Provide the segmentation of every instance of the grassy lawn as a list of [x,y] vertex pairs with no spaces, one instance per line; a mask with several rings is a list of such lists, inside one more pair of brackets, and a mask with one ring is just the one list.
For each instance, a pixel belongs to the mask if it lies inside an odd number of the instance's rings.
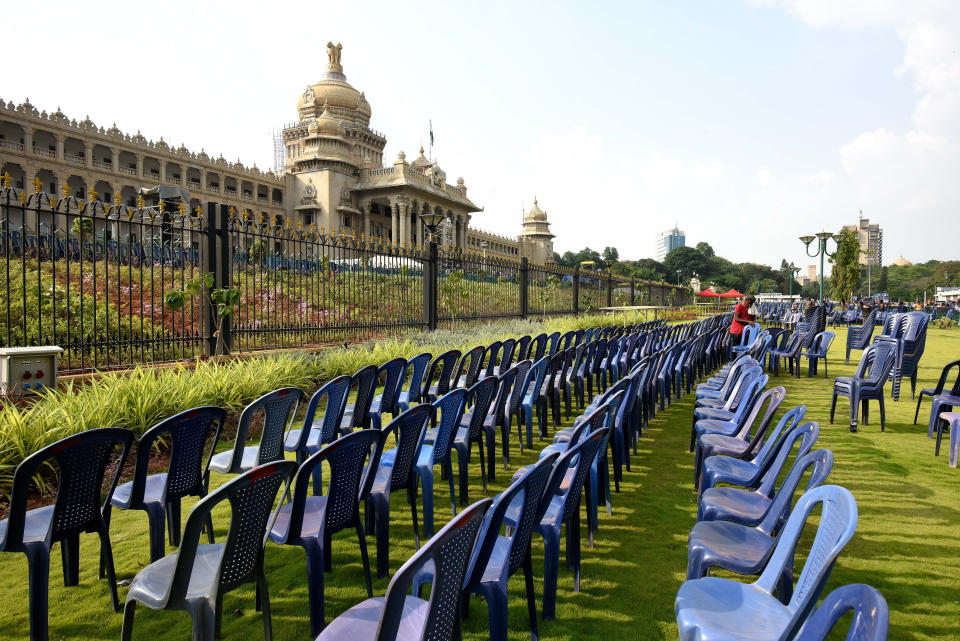
[[[832,377],[853,372],[858,351],[849,367],[842,364],[845,332],[841,329],[831,352],[830,379],[782,376],[771,383],[785,385],[788,391],[785,407],[806,403],[808,420],[820,421],[822,430],[818,446],[833,449],[836,459],[830,482],[848,487],[859,501],[860,519],[857,533],[842,555],[826,589],[853,582],[870,583],[883,592],[891,608],[891,639],[953,639],[960,608],[957,588],[960,571],[960,513],[957,506],[960,471],[948,467],[946,454],[933,457],[933,442],[926,440],[926,417],[922,409],[920,425],[912,426],[913,407],[906,382],[899,403],[891,402],[887,386],[887,432],[880,433],[877,406],[871,408],[871,422],[852,435],[846,426],[847,406],[841,398],[837,425],[828,425]],[[613,516],[602,513],[595,548],[588,549],[584,540],[581,593],[573,593],[572,573],[561,567],[556,621],[539,623],[542,639],[676,639],[673,599],[686,571],[686,537],[697,513],[692,485],[692,455],[687,452],[692,401],[684,399],[658,415],[641,442],[641,449],[614,500]],[[95,535],[83,535],[80,587],[63,589],[60,556],[55,552],[51,565],[50,622],[52,639],[119,639],[121,616],[110,609],[106,583],[96,581],[98,549]],[[269,545],[266,556],[276,639],[309,639],[305,561],[302,550]],[[333,571],[325,577],[328,619],[365,598],[359,552],[351,531],[334,536]],[[27,564],[23,555],[0,554],[0,599],[6,606],[0,614],[0,638],[27,639]],[[112,531],[118,578],[128,579],[149,562],[145,514],[114,511]],[[262,621],[253,608],[253,587],[242,588],[224,597],[223,638],[262,638]],[[942,365],[960,355],[960,332],[931,329],[917,387],[934,386]],[[134,630],[134,639],[189,638],[189,618],[181,612],[154,612],[140,606]],[[391,531],[391,572],[414,552],[409,513],[401,492],[394,497]],[[511,582],[510,638],[529,639],[521,576]],[[469,640],[487,639],[485,603],[475,597],[463,634]],[[499,472],[488,495],[505,488],[514,469],[535,459],[535,450],[520,455],[514,434],[510,473]],[[451,516],[445,482],[436,484],[437,524]],[[482,497],[477,460],[471,469],[471,501]],[[542,575],[542,542],[534,536],[534,575]],[[374,580],[374,593],[382,596],[388,580]],[[542,587],[537,581],[538,609]]]

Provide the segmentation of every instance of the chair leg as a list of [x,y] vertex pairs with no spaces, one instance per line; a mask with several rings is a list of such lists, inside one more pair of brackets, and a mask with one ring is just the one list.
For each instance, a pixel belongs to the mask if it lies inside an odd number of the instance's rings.
[[114,563],[112,553],[112,548],[109,536],[109,530],[104,527],[99,533],[101,544],[101,556],[105,562],[106,576],[111,594],[111,601],[114,611],[118,613],[121,611],[117,590],[117,586]]
[[917,398],[917,402],[915,412],[915,416],[913,422],[914,425],[916,425],[918,420],[920,406],[922,401],[923,396],[922,392],[920,396],[920,397]]
[[78,585],[79,581],[79,533],[70,535],[61,541],[61,551],[64,586],[69,587]]
[[31,641],[48,641],[48,599],[49,577],[49,550],[42,546],[31,545],[26,551],[28,562],[30,635]]
[[180,499],[167,503],[166,508],[166,512],[168,533],[168,537],[171,545],[178,548],[180,544],[181,524]]
[[833,392],[832,398],[830,414],[830,424],[833,424],[834,422],[835,411],[837,402],[837,395],[835,391]]
[[410,491],[408,491],[408,501],[411,508],[412,522],[414,532],[416,549],[420,549],[420,538],[418,526],[416,503],[416,486]]
[[857,432],[857,426],[859,400],[852,390],[849,397],[850,403],[850,426],[849,428],[851,432]]
[[484,452],[484,441],[483,430],[481,429],[478,442],[478,453],[480,461],[480,468],[483,492],[487,493],[487,482],[486,459]]
[[257,584],[259,596],[260,595],[262,615],[264,628],[264,635],[265,641],[272,641],[272,622],[268,588],[265,576],[262,567],[258,571]]
[[557,589],[559,558],[559,531],[550,528],[544,532],[544,553],[543,604],[543,620],[553,620],[555,616],[556,594]]
[[150,556],[151,563],[160,559],[165,555],[165,534],[164,530],[166,518],[165,510],[163,506],[159,504],[152,503],[147,505],[148,526],[149,534]]
[[314,637],[318,635],[325,625],[324,571],[324,561],[325,551],[316,541],[305,545],[308,585],[308,600],[311,630],[311,636]]
[[885,408],[883,394],[880,394],[879,400],[880,418],[881,432],[885,431]]
[[362,524],[358,517],[355,524],[355,528],[357,532],[361,555],[361,558],[365,576],[368,598],[373,597],[371,576],[368,552],[368,547]]
[[456,493],[454,487],[452,472],[452,458],[448,456],[447,460],[441,464],[441,469],[446,469],[447,478],[449,486],[452,511],[452,515],[456,516]]
[[532,562],[529,545],[523,563],[523,570],[525,583],[529,620],[530,624],[532,641],[538,641],[538,633],[536,609],[533,576]]
[[131,641],[132,630],[137,603],[135,600],[130,600],[125,603],[123,614],[123,618],[121,632],[121,641]]

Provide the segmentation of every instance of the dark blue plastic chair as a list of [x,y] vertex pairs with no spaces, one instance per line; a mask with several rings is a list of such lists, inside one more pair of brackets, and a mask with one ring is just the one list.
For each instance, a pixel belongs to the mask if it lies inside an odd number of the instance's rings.
[[[45,447],[24,459],[14,471],[8,518],[0,521],[0,552],[21,552],[27,557],[28,567],[30,641],[48,641],[48,597],[50,554],[53,545],[60,542],[65,588],[79,585],[79,545],[81,532],[97,532],[101,545],[100,563],[107,577],[114,611],[120,611],[109,532],[109,505],[129,451],[135,439],[133,432],[120,428],[102,428],[85,431],[65,438]],[[27,505],[34,479],[52,469],[57,472],[57,484],[54,504],[28,509]],[[115,470],[105,497],[102,492],[107,465],[115,462]],[[119,458],[114,456],[119,449]]]
[[[918,419],[920,406],[923,399],[926,395],[932,398],[945,393],[954,396],[960,396],[960,359],[944,365],[935,388],[923,388],[917,397],[917,401],[915,413],[914,424],[916,424]],[[928,438],[932,437],[935,418],[938,412],[931,410],[931,419],[929,423]],[[947,387],[948,379],[953,368],[957,370],[956,375],[952,384],[949,388]]]
[[889,342],[883,341],[871,345],[864,350],[854,377],[837,377],[834,384],[831,404],[830,423],[833,424],[837,400],[838,396],[847,396],[850,403],[850,432],[856,432],[858,428],[858,415],[862,404],[863,424],[868,424],[869,400],[875,400],[879,402],[881,431],[885,431],[885,411],[883,389],[893,369],[897,355],[896,348]]
[[371,424],[370,411],[375,394],[378,378],[378,367],[374,365],[369,365],[362,368],[351,376],[351,389],[355,389],[355,395],[352,403],[348,403],[344,411],[340,427],[341,434],[347,434],[357,429],[369,428]]
[[[391,581],[384,597],[370,598],[352,607],[332,621],[315,641],[442,641],[459,637],[461,593],[469,563],[484,516],[491,503],[491,499],[483,499],[463,510],[450,521],[398,570]],[[409,594],[415,578],[426,567],[431,568],[434,576],[428,600]]]
[[467,392],[466,402],[469,406],[463,413],[459,426],[455,431],[452,447],[457,452],[460,505],[466,505],[468,501],[468,477],[469,465],[473,444],[477,443],[480,463],[483,491],[487,492],[486,465],[483,440],[484,436],[483,425],[498,389],[498,379],[493,375],[474,384]]
[[881,593],[870,586],[862,584],[849,584],[836,589],[825,598],[818,609],[812,614],[794,641],[825,641],[841,617],[848,612],[853,612],[845,641],[887,641],[889,625],[889,608]]
[[[411,403],[418,403],[422,402],[423,385],[423,379],[428,365],[432,357],[431,353],[422,353],[408,360],[398,383],[398,396],[397,405],[399,411],[405,411],[409,408]],[[410,378],[408,386],[406,390],[402,389],[404,380],[406,380],[408,371],[410,374]]]
[[494,366],[492,371],[487,375],[494,375],[498,376],[502,373],[507,371],[513,364],[517,349],[517,340],[513,338],[507,338],[502,343],[499,363]]
[[[496,394],[482,423],[481,427],[487,451],[486,462],[487,467],[485,473],[491,482],[495,479],[495,470],[496,430],[500,429],[503,454],[503,463],[506,470],[509,453],[509,403],[520,369],[518,364],[503,371],[497,379]],[[526,363],[529,368],[529,361],[521,361]]]
[[[382,431],[370,429],[351,433],[324,447],[301,465],[294,479],[292,497],[282,505],[268,535],[271,541],[280,545],[299,545],[306,552],[311,634],[316,635],[325,624],[324,573],[331,570],[331,535],[352,526],[355,530],[358,538],[368,597],[372,597],[372,587],[366,540],[359,510],[360,500],[365,499],[374,478],[367,470],[378,470]],[[327,493],[322,495],[309,495],[314,469],[326,462],[330,468],[330,483]]]
[[499,361],[500,352],[503,345],[502,341],[496,340],[484,348],[480,362],[480,368],[484,373],[484,377],[494,376],[494,371]]
[[[583,490],[591,465],[609,434],[608,428],[601,428],[562,454],[555,463],[542,498],[543,502],[539,511],[542,515],[534,529],[542,536],[544,543],[544,583],[543,614],[544,620],[552,620],[555,616],[557,582],[558,578],[561,528],[565,525],[567,529],[566,564],[574,570],[574,589],[579,593],[580,583],[580,507]],[[516,527],[519,521],[519,510],[508,510],[504,521],[512,527]]]
[[523,395],[521,399],[519,408],[518,431],[521,453],[522,453],[524,440],[523,427],[526,426],[526,446],[532,448],[533,434],[533,423],[534,411],[536,410],[541,434],[546,431],[545,421],[546,403],[545,397],[541,393],[547,373],[548,359],[542,358],[533,364],[521,382],[519,390]]
[[[141,603],[154,610],[186,610],[193,622],[193,638],[197,641],[212,641],[219,636],[223,594],[247,583],[256,583],[258,610],[262,609],[265,637],[266,641],[272,640],[272,626],[268,588],[264,571],[265,534],[271,514],[276,518],[276,510],[272,510],[278,491],[289,482],[298,467],[294,461],[276,461],[252,469],[229,481],[198,502],[188,515],[178,552],[168,555],[144,568],[134,577],[126,598],[121,635],[122,641],[130,641],[137,603]],[[201,532],[213,509],[224,501],[229,501],[231,517],[226,539],[223,543],[199,544]]]
[[[325,445],[333,441],[338,435],[338,429],[341,424],[352,379],[348,374],[337,377],[321,386],[309,399],[301,428],[289,430],[285,436],[284,451],[296,452],[297,462],[301,463]],[[323,414],[318,419],[317,412],[321,402],[325,403]]]
[[817,373],[819,360],[822,360],[824,365],[825,377],[828,376],[828,361],[827,356],[835,336],[834,332],[825,331],[817,334],[814,338],[808,351],[802,352],[801,355],[808,358],[808,379]]
[[859,327],[851,325],[848,328],[845,363],[849,366],[850,354],[852,350],[864,350],[870,345],[874,329],[876,325],[876,316],[877,312],[874,308],[864,320],[863,324]]
[[395,418],[399,411],[398,401],[402,379],[407,363],[405,358],[400,357],[391,360],[380,366],[377,371],[377,380],[383,377],[383,392],[374,396],[370,407],[369,414],[373,427],[378,430],[382,428],[382,413],[387,412],[391,413],[391,418]]
[[395,438],[395,446],[389,455],[381,455],[378,468],[366,499],[365,515],[368,535],[376,534],[377,546],[377,577],[385,577],[389,570],[389,534],[390,498],[393,492],[406,489],[408,502],[411,508],[412,520],[416,546],[420,546],[416,509],[417,475],[415,471],[417,456],[426,433],[427,422],[434,411],[430,404],[421,404],[403,412],[384,428],[382,441],[384,449],[388,444],[390,435]]
[[452,380],[453,387],[468,389],[472,387],[479,378],[484,352],[484,347],[479,345],[472,348],[462,355],[458,363],[456,372]]
[[[857,522],[857,504],[851,493],[843,487],[827,485],[816,488],[803,495],[785,525],[770,559],[759,578],[753,584],[717,577],[705,577],[684,582],[678,591],[675,606],[680,641],[732,639],[793,639],[813,609],[839,554],[853,535]],[[789,602],[784,604],[773,594],[785,569],[793,564],[796,545],[810,512],[822,504],[822,513],[815,538]]]
[[451,379],[462,353],[458,350],[450,350],[434,358],[430,364],[423,382],[423,389],[420,402],[432,403],[451,389]]
[[517,339],[514,357],[516,361],[518,361],[530,359],[529,352],[532,339],[528,334]]
[[[825,481],[832,467],[833,456],[831,451],[822,449],[813,451],[797,459],[758,523],[741,523],[728,520],[700,520],[691,530],[688,540],[687,580],[705,577],[714,566],[742,575],[756,575],[762,572],[772,553],[779,533],[790,511],[794,495],[805,472],[810,468],[810,478],[805,491],[818,487]],[[776,593],[781,602],[788,603],[792,596],[793,586],[792,564],[787,563],[781,575]]]
[[537,362],[548,355],[547,350],[549,341],[549,337],[544,332],[531,339],[527,353],[524,355],[533,362]]
[[[304,396],[303,392],[297,388],[289,387],[276,390],[262,396],[246,406],[240,415],[234,445],[230,450],[214,455],[208,465],[210,470],[226,474],[241,474],[266,463],[283,459],[285,435]],[[254,418],[262,413],[262,427],[259,445],[247,446],[246,443]]]
[[[139,440],[133,480],[117,487],[109,505],[118,509],[144,510],[147,514],[151,562],[159,560],[165,555],[164,536],[164,521],[168,522],[168,533],[171,545],[179,546],[181,523],[180,511],[182,498],[188,496],[204,497],[207,493],[209,474],[207,467],[215,449],[226,418],[226,411],[220,407],[206,406],[184,411],[161,422],[145,432]],[[169,463],[166,472],[149,474],[153,445],[160,442],[169,447]],[[212,524],[208,524],[209,542],[214,543]],[[109,521],[110,509],[105,513]]]

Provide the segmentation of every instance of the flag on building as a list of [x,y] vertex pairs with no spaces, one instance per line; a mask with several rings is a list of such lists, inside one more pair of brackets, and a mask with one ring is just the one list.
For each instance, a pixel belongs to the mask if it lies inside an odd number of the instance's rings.
[[433,146],[434,142],[434,135],[432,125],[432,120],[433,119],[429,120],[429,127],[430,145]]

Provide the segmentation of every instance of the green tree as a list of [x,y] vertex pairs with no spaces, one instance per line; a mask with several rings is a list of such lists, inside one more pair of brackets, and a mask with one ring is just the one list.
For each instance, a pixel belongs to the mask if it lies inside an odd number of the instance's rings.
[[877,291],[883,292],[887,291],[888,287],[888,280],[889,276],[888,271],[888,267],[884,266],[881,271],[881,274],[877,286]]
[[604,249],[602,254],[603,260],[608,263],[612,263],[618,261],[619,257],[618,250],[614,247],[609,246]]
[[836,253],[830,260],[833,265],[830,281],[830,295],[834,300],[843,301],[850,300],[859,283],[861,274],[859,258],[861,252],[857,233],[851,230],[842,230],[841,237]]
[[715,252],[711,245],[706,242],[699,242],[695,247],[698,252],[703,256],[707,258],[711,258],[715,256]]

